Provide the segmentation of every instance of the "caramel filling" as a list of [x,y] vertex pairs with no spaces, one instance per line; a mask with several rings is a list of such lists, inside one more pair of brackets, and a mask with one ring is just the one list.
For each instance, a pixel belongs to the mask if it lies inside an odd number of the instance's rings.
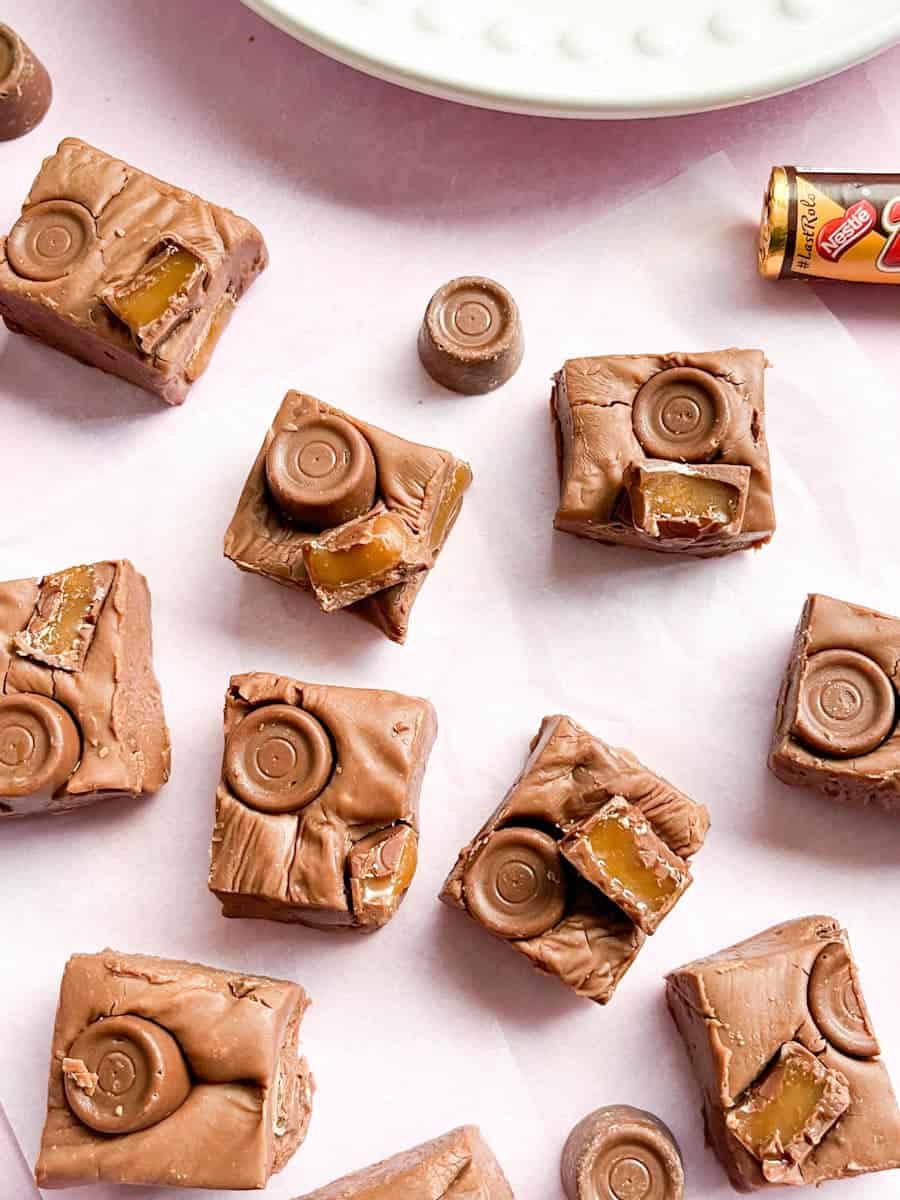
[[317,587],[339,588],[375,578],[395,567],[402,559],[406,544],[405,528],[399,518],[386,514],[382,514],[359,526],[359,542],[344,549],[329,549],[313,542],[307,549],[306,565],[311,580]]
[[97,590],[97,584],[92,566],[80,565],[46,578],[42,587],[56,592],[51,613],[34,630],[30,636],[31,645],[36,650],[48,656],[60,656],[72,652],[80,645],[83,627],[92,610]]
[[156,257],[131,281],[116,290],[110,304],[116,314],[130,329],[135,336],[161,318],[175,305],[180,293],[185,292],[203,266],[196,256],[177,246],[169,245]]
[[237,304],[232,296],[226,293],[220,301],[202,338],[191,356],[186,373],[192,382],[201,376],[208,366],[219,340],[228,324]]
[[733,521],[738,510],[739,494],[735,488],[718,480],[677,472],[652,472],[643,477],[641,488],[650,515],[659,520],[676,519],[709,522],[725,525]]
[[785,1147],[807,1128],[825,1094],[826,1082],[824,1078],[816,1079],[808,1064],[796,1058],[788,1058],[785,1063],[774,1070],[781,1073],[777,1081],[777,1092],[760,1108],[758,1096],[734,1110],[734,1124],[742,1139],[760,1159],[764,1158],[767,1148],[775,1144]]
[[411,884],[415,874],[417,863],[417,854],[416,837],[407,836],[398,863],[393,873],[378,877],[362,878],[359,883],[361,900],[364,905],[392,906],[403,896]]
[[641,846],[634,829],[634,819],[626,813],[603,816],[592,829],[588,838],[592,853],[609,878],[617,881],[641,904],[654,911],[663,907],[668,899],[678,891],[679,881],[666,863],[656,860],[656,870],[645,861],[648,856]]
[[463,494],[471,483],[472,475],[470,468],[466,463],[460,462],[456,465],[450,485],[446,488],[436,509],[431,530],[431,548],[433,552],[442,546],[451,525],[461,506]]

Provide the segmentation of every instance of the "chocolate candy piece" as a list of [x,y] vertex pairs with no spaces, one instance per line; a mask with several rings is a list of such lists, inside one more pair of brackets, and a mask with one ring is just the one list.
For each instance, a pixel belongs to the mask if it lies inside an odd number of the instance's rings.
[[270,492],[281,511],[305,529],[317,531],[329,529],[367,513],[373,507],[376,491],[376,464],[371,448],[358,428],[342,417],[327,413],[318,413],[298,422],[295,430],[284,430],[275,435],[266,454],[266,477]]
[[900,654],[900,620],[860,606],[819,595],[809,595],[800,620],[777,703],[775,725],[769,757],[769,768],[786,784],[811,786],[833,798],[859,805],[871,803],[900,812],[900,736],[896,723]]
[[63,811],[103,800],[155,793],[169,776],[169,741],[158,684],[153,672],[149,590],[145,580],[128,561],[82,564],[44,577],[0,583],[0,817]]
[[822,949],[815,961],[809,979],[808,1000],[810,1012],[817,1026],[830,1043],[843,1053],[856,1058],[875,1058],[881,1051],[872,1028],[855,965],[845,944],[841,942],[833,942]]
[[[709,1143],[738,1191],[745,1192],[779,1184],[816,1184],[900,1166],[900,1112],[868,1023],[846,933],[830,917],[814,916],[785,923],[671,973],[667,979],[667,999],[703,1094],[704,1125]],[[848,1036],[855,1053],[847,1054]],[[872,1051],[861,1058],[855,1050]]]
[[35,1174],[43,1189],[107,1183],[218,1189],[259,1189],[286,1164],[305,1137],[311,1112],[312,1082],[307,1063],[299,1054],[299,1028],[309,1001],[302,988],[294,983],[175,961],[106,950],[96,955],[74,955],[65,968],[53,1036],[47,1115]]
[[[642,765],[632,754],[609,746],[564,716],[545,717],[523,770],[500,805],[471,842],[462,849],[439,897],[444,902],[463,911],[546,973],[555,976],[581,996],[606,1005],[645,941],[645,934],[619,903],[627,898],[619,885],[612,899],[612,875],[599,869],[595,855],[581,856],[577,846],[593,817],[602,814],[614,797],[649,826],[655,839],[642,837],[668,865],[675,860],[687,874],[687,861],[702,847],[709,822],[707,811]],[[570,867],[561,863],[560,852],[568,856]]]
[[820,651],[808,659],[801,681],[797,715],[794,726],[795,734],[815,750],[839,757],[854,758],[875,750],[892,731],[895,721],[896,699],[892,683],[882,668],[871,659],[854,651],[837,649]]
[[520,365],[525,348],[518,309],[510,293],[498,283],[484,277],[468,276],[451,280],[436,291],[429,302],[419,333],[418,348],[421,361],[434,380],[449,389],[465,394],[480,394],[495,389],[512,377]]
[[82,670],[93,640],[99,615],[106,601],[115,576],[115,566],[109,562],[90,565],[81,565],[43,577],[37,604],[25,630],[13,637],[13,647],[19,654],[50,667],[75,672]]
[[571,828],[560,845],[560,851],[576,870],[626,913],[644,933],[652,935],[692,882],[688,864],[671,850],[654,831],[644,813],[618,795],[585,820]]
[[726,1115],[726,1125],[730,1133],[760,1162],[765,1179],[771,1183],[789,1183],[800,1178],[797,1171],[851,1104],[847,1079],[839,1072],[828,1068],[799,1043],[792,1042],[783,1046],[774,1065]]
[[380,928],[393,916],[411,884],[415,875],[418,860],[418,836],[416,830],[405,824],[396,825],[362,838],[353,847],[347,859],[352,908],[359,926]]
[[245,219],[149,175],[76,139],[65,139],[42,167],[0,255],[0,313],[12,331],[28,334],[80,360],[132,382],[172,404],[180,404],[205,367],[238,299],[267,264],[267,252],[260,232]]
[[680,1150],[669,1128],[652,1113],[626,1105],[614,1105],[601,1108],[585,1117],[571,1132],[563,1150],[561,1165],[562,1184],[568,1200],[683,1200],[685,1183]]
[[154,354],[176,326],[188,319],[203,305],[203,288],[207,281],[207,271],[202,261],[193,253],[174,242],[168,241],[150,261],[130,279],[107,288],[102,294],[103,303],[129,328],[138,347],[146,354]]
[[296,1200],[458,1200],[513,1200],[513,1194],[500,1166],[478,1129],[473,1126],[466,1126],[342,1178]]
[[287,393],[252,468],[225,536],[225,554],[240,568],[313,592],[322,609],[328,612],[347,607],[381,628],[392,641],[405,641],[411,608],[428,572],[435,563],[458,516],[472,476],[469,465],[441,450],[408,442],[299,392]]
[[722,555],[769,542],[775,528],[768,450],[764,430],[764,356],[761,351],[729,349],[718,353],[595,357],[568,360],[555,377],[551,400],[560,480],[560,499],[554,522],[556,529],[603,542],[703,557]]
[[101,1133],[112,1134],[133,1133],[156,1124],[171,1115],[186,1099],[192,1087],[187,1066],[176,1039],[161,1026],[136,1016],[126,1015],[99,1019],[76,1038],[62,1064],[66,1098],[73,1112],[84,1124]]
[[626,472],[625,479],[632,520],[636,530],[674,546],[676,542],[697,543],[739,535],[743,524],[751,476],[750,468],[738,466],[687,465],[648,460],[634,465]]
[[333,755],[328,735],[320,722],[301,709],[286,704],[269,704],[251,711],[230,735],[225,749],[224,772],[227,783],[243,802],[258,811],[276,813],[297,811],[314,799],[324,789],[333,768]]
[[390,692],[334,687],[258,673],[233,677],[225,702],[225,750],[221,780],[216,795],[216,822],[212,840],[209,888],[220,899],[224,916],[262,918],[320,927],[372,931],[385,925],[397,911],[413,879],[417,863],[419,793],[436,730],[435,711],[427,701]]
[[506,938],[526,938],[538,936],[557,925],[565,913],[567,891],[563,865],[556,842],[548,835],[531,828],[504,828],[493,833],[466,866],[463,884],[466,905],[471,915],[491,932]]
[[52,85],[46,69],[18,34],[7,25],[0,24],[0,141],[15,139],[27,133],[41,122],[49,107],[52,97]]
[[95,221],[90,211],[81,204],[65,200],[51,200],[28,209],[12,228],[6,243],[8,261],[14,272],[25,279],[41,282],[50,282],[64,278],[71,273],[96,241]]
[[632,416],[635,433],[648,457],[679,462],[707,462],[720,450],[730,422],[728,398],[718,380],[709,372],[690,367],[673,367],[658,372],[645,383],[635,397]]
[[0,696],[0,796],[19,799],[41,795],[47,804],[69,778],[78,762],[81,749],[81,738],[77,727],[68,712],[57,703],[43,695],[25,693]]

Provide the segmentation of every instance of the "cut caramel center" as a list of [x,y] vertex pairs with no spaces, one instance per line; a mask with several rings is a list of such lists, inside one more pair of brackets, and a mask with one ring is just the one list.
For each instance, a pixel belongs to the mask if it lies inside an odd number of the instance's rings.
[[157,321],[173,306],[180,292],[188,287],[201,265],[196,256],[179,247],[172,245],[165,248],[163,252],[154,259],[128,284],[117,290],[114,299],[114,312],[137,336],[145,328]]
[[362,902],[367,905],[377,905],[392,906],[408,889],[414,877],[417,864],[417,850],[415,836],[409,836],[405,841],[396,869],[393,873],[378,877],[368,877],[360,880],[360,889]]
[[641,903],[653,910],[663,907],[665,903],[679,889],[679,881],[664,864],[658,862],[656,871],[645,863],[634,829],[631,817],[626,814],[611,814],[600,819],[590,832],[589,841],[591,851],[609,877],[617,881]]
[[453,520],[458,512],[462,502],[462,498],[472,479],[472,472],[465,462],[457,462],[450,485],[446,488],[437,507],[432,525],[431,540],[431,548],[434,552],[442,546]]
[[399,518],[386,514],[381,515],[359,526],[359,542],[342,549],[330,549],[313,543],[308,547],[306,563],[311,580],[319,587],[338,588],[374,578],[390,570],[400,562],[406,546],[405,528]]
[[44,579],[44,588],[52,588],[56,594],[51,613],[32,631],[31,640],[35,649],[49,656],[59,656],[76,649],[81,639],[83,627],[91,612],[95,600],[97,585],[92,566],[80,565]]
[[747,1144],[754,1147],[758,1157],[762,1158],[766,1148],[776,1141],[782,1146],[786,1146],[806,1128],[825,1094],[826,1082],[824,1078],[817,1079],[807,1063],[795,1058],[788,1058],[784,1064],[776,1093],[769,1101],[755,1111],[747,1111],[757,1106],[758,1101],[752,1101],[736,1110],[736,1122]]
[[648,509],[658,519],[691,519],[716,522],[725,525],[733,521],[736,515],[740,498],[737,489],[720,481],[679,472],[652,472],[643,479],[642,488]]

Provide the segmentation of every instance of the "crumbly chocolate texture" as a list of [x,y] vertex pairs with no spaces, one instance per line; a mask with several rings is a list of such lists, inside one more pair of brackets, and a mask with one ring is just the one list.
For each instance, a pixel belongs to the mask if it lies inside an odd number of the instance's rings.
[[786,784],[811,787],[838,801],[861,806],[872,804],[900,814],[900,737],[896,717],[897,694],[900,689],[900,619],[822,595],[811,594],[805,603],[777,703],[775,725],[769,758],[770,769]]
[[[317,600],[326,611],[345,606],[382,630],[392,640],[401,644],[406,639],[412,606],[459,514],[464,493],[472,479],[469,466],[446,451],[413,443],[359,420],[311,396],[293,391],[286,394],[249,474],[225,537],[224,552],[239,568],[303,590],[315,590]],[[308,429],[320,418],[327,422],[346,423],[360,436],[374,459],[376,478],[374,502],[366,511],[336,527],[319,530],[308,528],[281,508],[273,493],[271,452],[276,439]],[[305,557],[316,544],[332,550],[366,541],[372,521],[380,516],[393,523],[393,530],[403,543],[401,558],[373,577],[336,587],[318,586],[313,589]]]
[[[775,529],[768,447],[765,435],[764,376],[766,361],[762,351],[731,349],[715,353],[593,357],[568,360],[555,376],[551,399],[560,481],[560,500],[553,525],[559,530],[603,542],[700,557],[719,556],[769,542]],[[739,498],[741,521],[683,521],[668,529],[635,518],[631,505],[635,469],[659,461],[671,466],[712,464],[719,468],[749,467],[748,485],[734,472],[730,484],[747,495]]]
[[544,972],[554,975],[580,995],[606,1005],[645,941],[645,934],[613,901],[565,860],[559,849],[566,835],[586,822],[615,797],[621,797],[641,812],[654,832],[679,859],[690,860],[702,847],[709,824],[708,811],[646,768],[630,752],[608,746],[565,716],[545,716],[522,772],[492,816],[461,853],[441,892],[440,900],[463,911],[489,931],[502,938]]
[[0,817],[63,812],[96,802],[155,793],[169,777],[170,748],[159,686],[153,670],[150,601],[147,582],[127,560],[76,566],[50,575],[0,584],[0,738],[9,751],[0,762]]
[[419,1146],[342,1178],[296,1200],[513,1200],[513,1193],[498,1162],[476,1126],[464,1126]]
[[[309,1001],[303,989],[294,983],[173,961],[106,950],[98,954],[72,956],[64,972],[53,1038],[47,1116],[35,1175],[41,1188],[59,1188],[101,1182],[181,1187],[252,1189],[264,1187],[272,1174],[284,1166],[302,1142],[310,1119],[313,1081],[299,1048],[299,1027]],[[119,1024],[118,1041],[105,1046],[99,1061],[99,1086],[122,1102],[109,1108],[110,1119],[121,1122],[122,1133],[101,1133],[80,1119],[68,1097],[70,1090],[78,1112],[88,1112],[77,1093],[78,1081],[66,1076],[63,1065],[72,1047],[104,1036],[103,1021],[108,1016]],[[133,1113],[160,1089],[159,1074],[146,1081],[147,1045],[129,1036],[128,1025],[149,1038],[151,1053],[159,1041],[175,1042],[174,1056],[186,1066],[189,1086],[174,1111],[137,1130]],[[173,1065],[171,1059],[161,1069],[163,1090]]]
[[49,108],[52,98],[52,84],[46,69],[23,39],[10,27],[0,23],[0,141],[15,139],[29,132],[40,123]]
[[[667,1000],[701,1089],[706,1137],[737,1191],[748,1192],[779,1184],[815,1184],[900,1167],[900,1112],[869,1019],[846,933],[833,918],[814,916],[787,922],[711,956],[682,966],[667,977]],[[820,1063],[823,1087],[787,1129],[764,1129],[762,1143],[757,1130],[739,1140],[742,1113],[759,1111],[762,1100],[777,1096],[781,1082],[773,1075],[784,1062],[805,1050]],[[747,1149],[747,1140],[755,1141],[755,1151]]]
[[[7,238],[0,241],[0,312],[10,330],[31,336],[86,363],[127,380],[155,394],[168,404],[181,404],[193,382],[205,368],[239,298],[269,261],[260,231],[243,218],[151,176],[76,139],[64,139],[54,156],[45,160],[22,209],[22,215]],[[183,273],[147,277],[148,265],[176,250]],[[134,308],[135,290],[142,282],[150,288]],[[133,306],[126,311],[119,302],[129,294]],[[121,315],[130,312],[130,325]]]
[[319,927],[370,932],[382,927],[395,914],[413,879],[417,855],[419,793],[438,722],[430,702],[391,692],[311,684],[259,672],[233,677],[225,699],[225,759],[216,797],[216,820],[212,841],[209,887],[220,899],[224,916],[264,918]]
[[592,1112],[575,1126],[565,1144],[561,1159],[561,1180],[568,1200],[617,1200],[621,1197],[635,1196],[645,1200],[684,1200],[685,1179],[681,1151],[670,1129],[652,1113],[626,1105],[610,1105]]

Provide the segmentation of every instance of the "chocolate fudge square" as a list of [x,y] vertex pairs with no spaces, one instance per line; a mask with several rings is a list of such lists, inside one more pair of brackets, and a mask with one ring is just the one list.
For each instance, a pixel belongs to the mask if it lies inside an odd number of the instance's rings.
[[309,1001],[303,989],[294,983],[187,963],[106,950],[98,954],[72,956],[64,971],[53,1037],[47,1116],[35,1175],[41,1188],[61,1188],[101,1182],[196,1188],[259,1189],[287,1163],[305,1137],[311,1111],[313,1080],[299,1050],[299,1028]]
[[[528,958],[538,969],[555,976],[581,996],[606,1005],[645,941],[645,930],[652,933],[689,883],[689,861],[702,847],[709,824],[707,811],[640,763],[630,752],[609,746],[563,715],[545,717],[523,770],[495,812],[458,857],[439,897]],[[678,875],[677,887],[669,888],[673,870]]]
[[209,361],[239,299],[269,261],[261,233],[245,219],[145,173],[77,139],[69,138],[44,162],[12,230],[0,243],[0,313],[11,330],[29,335],[88,364],[132,382],[170,404],[180,404]]
[[747,1192],[778,1185],[814,1184],[900,1167],[900,1112],[873,1032],[846,932],[830,917],[814,916],[791,921],[672,972],[667,978],[667,999],[702,1092],[706,1137],[737,1191]]
[[768,447],[765,434],[764,354],[757,350],[730,349],[715,353],[588,357],[568,360],[554,378],[551,406],[555,427],[561,497],[554,522],[556,529],[603,542],[698,557],[719,556],[768,543],[775,529]]
[[861,806],[872,804],[900,813],[900,734],[897,729],[897,695],[900,684],[900,619],[815,593],[807,598],[777,703],[775,726],[769,758],[770,769],[786,784],[813,787],[833,799]]
[[340,1179],[296,1200],[513,1200],[513,1193],[500,1166],[478,1129],[473,1126],[466,1126]]
[[225,537],[225,555],[240,568],[313,593],[325,612],[349,606],[399,643],[405,640],[412,604],[449,535],[472,477],[469,466],[446,451],[413,443],[359,420],[308,395],[292,391],[286,395],[250,472]]
[[0,583],[0,818],[64,812],[99,801],[154,794],[168,778],[170,763],[169,737],[152,660],[150,597],[146,581],[127,560],[78,565],[45,576]]
[[233,677],[225,700],[225,756],[216,798],[216,819],[212,842],[209,887],[220,900],[224,916],[264,918],[313,926],[370,932],[382,927],[393,917],[413,880],[417,863],[419,793],[438,722],[429,701],[390,692],[306,683],[259,672]]

